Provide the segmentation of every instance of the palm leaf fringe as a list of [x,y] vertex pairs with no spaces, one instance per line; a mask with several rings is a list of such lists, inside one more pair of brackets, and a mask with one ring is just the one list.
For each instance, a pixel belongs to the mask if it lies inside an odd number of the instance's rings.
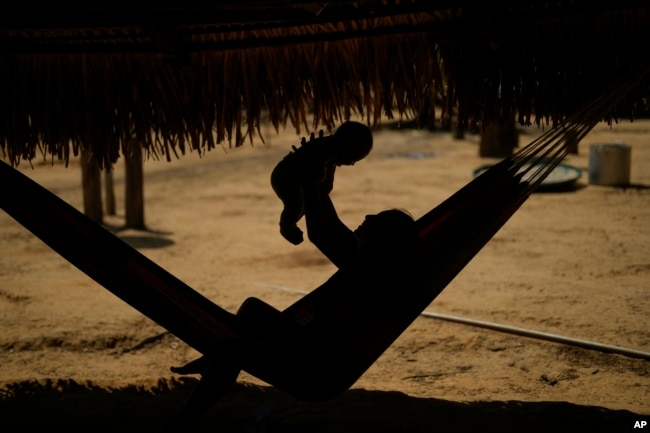
[[[201,154],[225,143],[237,146],[261,136],[260,124],[267,119],[277,131],[289,125],[299,134],[322,127],[329,129],[352,116],[361,116],[372,126],[384,118],[420,118],[428,122],[456,120],[462,128],[486,123],[495,118],[515,115],[521,124],[561,122],[618,76],[638,68],[643,71],[650,60],[642,44],[650,40],[650,6],[636,8],[605,10],[597,14],[557,15],[509,21],[496,15],[474,15],[464,10],[440,10],[349,21],[274,27],[248,28],[186,25],[161,33],[125,28],[106,33],[95,29],[70,29],[47,38],[47,31],[32,33],[4,30],[2,36],[13,43],[0,56],[0,145],[4,157],[13,165],[39,157],[68,161],[83,149],[94,155],[102,166],[109,166],[134,145],[140,145],[148,157],[172,159],[192,150]],[[599,113],[606,122],[632,113],[639,107],[647,109],[650,95],[649,81],[641,81],[615,111]]]

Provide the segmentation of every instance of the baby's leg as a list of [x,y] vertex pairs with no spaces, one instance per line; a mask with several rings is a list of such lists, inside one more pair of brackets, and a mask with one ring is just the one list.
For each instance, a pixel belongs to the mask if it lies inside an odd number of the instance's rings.
[[292,188],[286,188],[282,191],[276,190],[277,195],[282,201],[284,206],[280,216],[280,232],[288,241],[295,245],[300,244],[303,240],[303,233],[297,225],[297,222],[304,216],[304,202],[301,189],[295,186]]
[[280,219],[281,225],[296,225],[299,220],[304,216],[304,201],[301,189],[295,188],[290,194],[286,194],[280,197],[284,205]]
[[284,207],[280,217],[280,232],[288,241],[296,245],[303,242],[303,233],[297,225],[297,222],[301,219],[304,214],[304,206],[302,193],[300,190],[300,193],[291,195],[290,198],[285,197],[281,197]]
[[304,201],[302,188],[295,178],[291,173],[290,167],[282,161],[273,171],[271,177],[271,185],[276,194],[280,199],[284,205],[280,218],[280,232],[288,241],[296,245],[303,241],[303,232],[297,227],[297,222],[301,219],[304,214]]

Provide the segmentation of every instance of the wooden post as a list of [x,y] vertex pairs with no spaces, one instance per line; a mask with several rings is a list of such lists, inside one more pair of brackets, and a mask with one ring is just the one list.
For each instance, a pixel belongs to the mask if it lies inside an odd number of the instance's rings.
[[105,199],[106,215],[116,215],[116,209],[114,189],[113,170],[112,166],[106,169],[104,179],[104,189]]
[[103,217],[101,190],[101,171],[98,162],[92,154],[82,149],[81,155],[82,183],[84,210],[85,215],[98,223],[102,223]]
[[512,155],[514,150],[518,145],[518,133],[514,116],[511,116],[500,119],[492,119],[488,125],[484,129],[481,134],[479,149],[479,156],[484,157],[504,158]]
[[465,132],[464,128],[460,125],[457,118],[452,118],[451,125],[453,139],[458,140],[463,140],[465,137]]
[[140,229],[145,229],[144,216],[143,169],[143,161],[141,147],[135,143],[130,146],[130,151],[125,154],[125,224],[127,228]]

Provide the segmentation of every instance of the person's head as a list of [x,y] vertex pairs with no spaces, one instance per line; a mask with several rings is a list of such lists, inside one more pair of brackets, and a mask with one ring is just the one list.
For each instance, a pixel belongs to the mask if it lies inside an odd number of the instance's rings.
[[373,139],[371,130],[365,125],[359,122],[347,121],[340,126],[334,134],[336,149],[334,160],[335,164],[340,165],[352,165],[364,158],[370,153],[373,145]]
[[415,222],[412,216],[408,213],[402,210],[396,209],[389,209],[373,215],[367,215],[361,225],[354,231],[355,235],[360,241],[362,249],[370,249],[378,252],[393,251],[397,254],[404,251],[412,246],[416,241],[418,236]]

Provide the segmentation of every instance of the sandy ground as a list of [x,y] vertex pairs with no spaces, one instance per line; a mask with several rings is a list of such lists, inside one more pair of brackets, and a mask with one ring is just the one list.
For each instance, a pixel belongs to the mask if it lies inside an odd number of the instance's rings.
[[[242,372],[235,390],[192,426],[190,431],[249,432],[393,432],[636,431],[635,422],[650,421],[650,366],[647,361],[420,316],[348,392],[328,403],[305,404]],[[572,192],[536,193],[432,304],[427,311],[492,322],[650,353],[649,313],[650,259],[650,121],[637,121],[613,126],[600,125],[580,144],[580,151],[565,162],[585,171]],[[81,273],[4,213],[0,216],[0,431],[54,430],[75,431],[153,431],[167,424],[196,384],[196,379],[175,376],[168,370],[197,356],[193,350]],[[257,296],[282,309],[301,296],[288,290],[307,291],[319,286],[335,269],[309,242],[294,247],[280,237],[276,226],[281,206],[267,182],[272,167],[300,138],[285,132],[254,146],[212,151],[202,157],[192,153],[172,162],[149,160],[145,163],[146,231],[123,230],[123,165],[118,163],[115,174],[118,215],[105,218],[108,229],[223,308],[233,311],[249,296]],[[387,129],[375,132],[375,148],[366,161],[338,170],[333,199],[344,221],[355,228],[367,214],[394,207],[407,209],[417,218],[470,181],[473,169],[490,161],[478,157],[476,134],[454,141],[449,133]],[[632,145],[631,188],[588,185],[588,145],[622,140]],[[82,206],[79,165],[73,161],[68,168],[56,163],[22,164],[19,169],[77,208]],[[520,143],[528,143],[540,130],[532,128],[522,132]]]

